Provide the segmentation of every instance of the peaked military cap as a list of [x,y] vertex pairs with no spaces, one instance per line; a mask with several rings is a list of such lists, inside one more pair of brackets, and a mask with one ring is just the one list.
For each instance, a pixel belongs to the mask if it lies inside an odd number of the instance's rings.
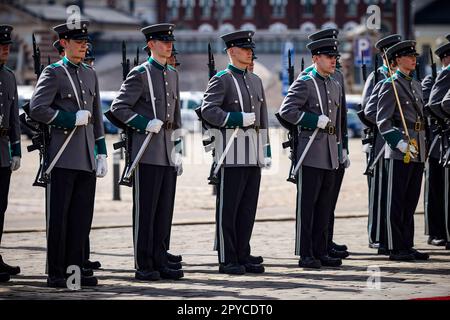
[[338,49],[339,41],[335,39],[323,39],[315,41],[314,41],[307,44],[307,47],[311,52],[313,56],[316,55],[323,54],[333,56],[339,56],[340,54]]
[[87,44],[87,49],[86,54],[84,60],[87,61],[94,61],[95,59],[95,57],[93,49],[93,45],[90,43]]
[[412,40],[406,40],[398,43],[389,48],[386,52],[387,57],[389,60],[393,60],[398,57],[413,55],[417,56],[419,55],[416,51],[416,42]]
[[9,25],[0,25],[0,44],[10,44],[13,42],[11,38],[11,33],[13,29],[13,27]]
[[145,36],[147,41],[153,40],[166,41],[175,41],[175,38],[173,34],[175,28],[175,24],[161,23],[163,24],[159,24],[151,25],[141,29],[141,31]]
[[60,44],[60,40],[56,40],[53,44],[53,47],[57,50],[60,55],[65,51],[64,47]]
[[58,35],[60,39],[88,40],[89,38],[88,31],[89,21],[85,20],[77,21],[70,22],[53,27],[53,29]]
[[310,35],[308,37],[311,41],[315,41],[323,39],[337,39],[339,32],[337,29],[331,28],[329,29],[327,29],[321,30]]
[[376,41],[375,48],[378,50],[382,53],[384,53],[384,51],[388,49],[394,45],[402,41],[400,34],[393,34],[395,35],[390,35],[381,39],[377,42]]
[[226,47],[225,51],[226,50],[233,47],[247,48],[251,48],[251,49],[255,48],[255,43],[254,45],[253,39],[254,31],[248,30],[245,30],[241,31],[237,31],[226,34],[221,36],[221,38],[225,43]]
[[446,57],[450,56],[450,42],[442,45],[436,49],[435,54],[441,58],[442,59]]

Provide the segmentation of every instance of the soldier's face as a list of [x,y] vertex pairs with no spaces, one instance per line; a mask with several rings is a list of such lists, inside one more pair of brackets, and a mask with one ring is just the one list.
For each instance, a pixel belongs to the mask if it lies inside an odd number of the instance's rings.
[[336,68],[337,58],[336,56],[332,56],[321,54],[319,55],[314,55],[313,60],[316,65],[318,69],[321,73],[329,74],[333,74],[334,73]]
[[74,39],[68,40],[62,39],[60,43],[64,47],[65,51],[65,53],[68,57],[72,59],[83,60],[85,57],[87,49],[87,40],[72,40]]
[[414,55],[410,55],[406,56],[403,56],[396,59],[397,63],[397,64],[401,70],[408,72],[411,72],[415,70],[417,61],[417,57]]
[[445,67],[448,67],[446,66],[450,65],[450,56],[448,56],[444,58],[440,61],[442,61],[442,65]]
[[173,55],[172,55],[167,59],[167,63],[173,67],[175,68],[176,66],[176,57]]
[[10,44],[1,44],[0,47],[0,63],[5,64],[7,60],[9,55],[10,49]]
[[230,49],[230,53],[232,58],[236,61],[240,63],[248,66],[252,62],[253,52],[251,48],[243,48],[235,47]]
[[171,41],[165,41],[153,40],[148,42],[148,47],[150,48],[151,52],[166,59],[169,59],[172,55],[173,42]]

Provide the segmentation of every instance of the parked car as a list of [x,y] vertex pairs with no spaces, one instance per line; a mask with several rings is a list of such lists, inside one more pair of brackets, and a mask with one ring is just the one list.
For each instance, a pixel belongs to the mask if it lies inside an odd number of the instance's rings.
[[197,91],[190,92],[188,91],[181,91],[180,94],[180,107],[182,124],[183,128],[191,132],[201,132],[201,123],[199,120],[197,115],[194,110],[202,104],[203,96],[203,92]]
[[114,99],[117,95],[117,92],[113,91],[101,91],[100,94],[101,105],[103,116],[104,129],[106,134],[117,134],[120,130],[115,126],[105,117],[104,113],[108,110],[109,110],[112,103]]
[[[18,97],[19,117],[23,112],[24,114],[23,106],[30,101],[34,90],[34,86],[18,86]],[[26,135],[27,137],[31,139],[31,138],[34,134],[32,130],[28,127],[20,123],[20,125],[21,133]]]
[[357,115],[356,111],[353,109],[348,109],[347,114],[347,127],[348,137],[351,138],[357,138],[362,137],[364,127]]
[[347,109],[351,109],[357,111],[359,111],[360,107],[357,105],[361,103],[362,97],[361,95],[353,94],[346,94],[346,99]]

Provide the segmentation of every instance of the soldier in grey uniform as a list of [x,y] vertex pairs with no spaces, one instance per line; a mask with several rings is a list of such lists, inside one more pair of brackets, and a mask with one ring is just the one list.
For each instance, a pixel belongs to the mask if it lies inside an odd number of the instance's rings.
[[[230,62],[227,69],[220,71],[211,79],[205,92],[201,112],[203,119],[213,128],[215,140],[215,164],[221,158],[225,157],[218,174],[220,183],[218,187],[216,207],[216,235],[219,263],[219,272],[229,274],[264,273],[261,259],[255,259],[251,254],[250,241],[256,213],[259,191],[262,167],[270,167],[271,161],[271,155],[268,131],[268,118],[266,101],[262,80],[254,73],[248,72],[247,68],[251,62],[254,48],[253,31],[238,31],[221,36],[225,43]],[[225,153],[227,144],[230,150]]]
[[50,129],[50,143],[48,150],[49,168],[55,162],[54,167],[50,173],[50,181],[46,188],[47,244],[47,270],[48,274],[47,285],[51,287],[66,287],[66,271],[68,266],[79,266],[82,271],[81,286],[97,286],[97,279],[89,272],[85,273],[82,267],[84,260],[84,250],[93,216],[96,181],[96,177],[103,177],[107,174],[106,149],[101,105],[99,98],[99,85],[95,72],[89,65],[82,63],[86,52],[88,36],[88,21],[77,21],[75,25],[69,24],[58,25],[52,29],[59,35],[61,45],[65,48],[65,58],[46,67],[41,74],[30,102],[30,117],[34,120],[47,124]]
[[[331,76],[335,73],[338,51],[338,41],[334,39],[324,39],[308,43],[307,48],[311,51],[315,68],[307,75],[298,77],[291,86],[281,106],[279,113],[282,118],[292,124],[298,126],[299,130],[297,160],[302,154],[305,158],[298,171],[297,184],[296,236],[295,254],[300,256],[299,266],[306,268],[319,268],[323,266],[340,266],[343,262],[338,258],[333,258],[328,255],[328,226],[335,199],[334,191],[340,163],[339,154],[339,140],[342,136],[343,98],[343,87]],[[317,134],[308,150],[305,149],[313,134],[313,130]]]
[[[390,251],[389,259],[398,261],[425,260],[429,258],[428,254],[420,252],[414,249],[414,215],[419,198],[426,154],[425,133],[425,120],[423,110],[423,102],[421,84],[412,77],[416,66],[417,55],[414,41],[408,40],[398,43],[387,50],[387,57],[390,62],[394,62],[398,67],[396,74],[384,81],[379,92],[377,114],[377,124],[380,132],[386,142],[385,157],[388,181],[387,188],[386,218],[387,222],[387,244]],[[403,124],[405,120],[410,140],[406,134]],[[398,108],[402,108],[404,119],[403,119]],[[399,102],[397,102],[395,91],[398,93]]]
[[[376,120],[378,101],[378,93],[383,83],[389,76],[389,70],[396,72],[396,67],[393,63],[388,67],[385,63],[385,52],[387,49],[401,41],[401,36],[396,34],[381,39],[374,45],[379,52],[383,60],[383,65],[377,69],[378,74],[376,78],[374,70],[367,78],[363,92],[362,101],[363,114],[365,121],[371,125],[374,137],[374,142],[370,145],[371,151],[374,157],[368,165],[374,166],[373,172],[373,176],[369,177],[369,204],[368,225],[369,247],[376,249],[381,254],[386,252],[385,229],[385,213],[384,206],[386,194],[386,181],[384,178],[384,157],[379,154],[384,152],[385,144],[384,140],[378,131]],[[375,84],[375,78],[379,79]]]
[[120,92],[111,105],[111,111],[117,119],[133,129],[131,162],[136,156],[148,134],[152,134],[151,140],[145,150],[133,177],[134,187],[133,225],[134,233],[135,265],[136,269],[135,278],[139,280],[152,281],[162,279],[181,279],[184,275],[180,263],[169,263],[167,255],[167,239],[170,234],[174,205],[177,175],[181,175],[182,171],[180,141],[176,130],[181,128],[180,100],[178,75],[175,69],[166,63],[171,55],[175,39],[173,33],[175,28],[174,24],[157,24],[141,29],[147,40],[147,45],[151,52],[151,56],[145,62],[131,70],[121,87]]
[[[340,85],[343,91],[341,106],[342,106],[341,118],[341,135],[338,137],[339,165],[333,190],[334,199],[333,200],[332,210],[329,216],[330,217],[328,233],[328,252],[331,257],[344,259],[349,256],[348,249],[346,245],[337,244],[333,241],[334,231],[335,210],[343,180],[346,168],[350,167],[350,161],[348,157],[348,143],[347,120],[347,112],[345,92],[345,84],[344,75],[340,69],[339,58],[338,56],[336,64],[336,69],[332,76]],[[308,36],[311,41],[317,41],[323,39],[337,39],[339,34],[339,30],[330,28],[332,29],[327,29],[321,30]],[[302,76],[307,75],[315,68],[314,64],[306,68],[300,75]]]
[[429,94],[429,99],[425,101],[429,108],[429,112],[430,138],[428,142],[429,156],[426,166],[425,197],[425,213],[426,223],[425,234],[429,235],[428,242],[430,245],[443,246],[446,244],[446,233],[445,222],[448,216],[448,208],[446,208],[448,196],[444,194],[448,188],[447,169],[440,163],[441,159],[441,153],[445,153],[442,135],[438,133],[439,123],[443,123],[450,116],[441,109],[441,103],[445,95],[450,88],[450,43],[445,43],[435,50],[435,54],[440,58],[442,65],[442,70],[435,80]]
[[[9,25],[0,25],[0,243],[2,238],[4,223],[4,218],[8,203],[8,196],[10,183],[11,173],[19,169],[21,156],[20,131],[18,101],[17,86],[15,76],[12,70],[6,66],[10,51],[10,47],[12,42],[11,35],[13,27]],[[11,275],[16,275],[20,272],[20,268],[10,266],[3,262],[2,256],[0,254],[0,282],[4,282],[9,281]]]

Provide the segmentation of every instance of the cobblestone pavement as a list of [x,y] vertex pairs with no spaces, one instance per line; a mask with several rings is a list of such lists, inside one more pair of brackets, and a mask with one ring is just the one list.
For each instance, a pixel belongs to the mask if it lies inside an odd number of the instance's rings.
[[[215,198],[211,194],[213,189],[205,183],[209,172],[210,155],[204,155],[198,135],[189,135],[183,175],[178,182],[171,245],[173,252],[183,254],[184,260],[185,279],[177,282],[167,281],[147,283],[134,280],[131,222],[131,188],[121,188],[122,201],[112,201],[112,155],[109,159],[109,173],[106,179],[98,179],[94,228],[91,235],[92,259],[101,261],[104,269],[96,273],[101,285],[94,289],[84,289],[78,292],[50,289],[45,286],[45,240],[44,189],[30,186],[36,174],[37,153],[24,153],[21,169],[13,174],[10,195],[10,204],[6,213],[5,230],[0,251],[8,263],[20,265],[23,273],[0,287],[0,298],[41,299],[210,299],[402,299],[450,295],[450,251],[428,246],[425,241],[423,215],[416,215],[416,237],[418,249],[424,249],[433,256],[429,262],[396,263],[376,255],[374,250],[367,248],[367,187],[365,177],[361,174],[364,170],[364,156],[361,151],[360,140],[351,140],[350,147],[352,166],[347,170],[336,212],[336,242],[348,244],[352,254],[340,269],[329,268],[318,271],[306,271],[297,266],[297,259],[293,254],[294,249],[295,185],[285,182],[290,164],[286,153],[279,149],[282,136],[282,131],[272,130],[273,168],[263,173],[257,219],[252,240],[253,253],[265,257],[266,273],[262,275],[228,276],[218,273],[216,253],[212,249],[214,238],[213,229]],[[367,281],[377,275],[367,270],[380,270],[380,289],[368,289]],[[108,136],[107,141],[110,152],[117,137]],[[417,212],[424,211],[421,199]],[[29,141],[23,141],[25,147]]]
[[[405,299],[444,296],[450,296],[450,251],[426,245],[423,231],[423,216],[419,214],[416,218],[416,247],[431,254],[431,259],[426,262],[391,262],[383,256],[377,256],[374,250],[368,248],[365,234],[366,218],[341,218],[336,221],[336,242],[348,244],[351,254],[340,269],[326,268],[315,271],[304,270],[297,266],[297,258],[293,255],[294,245],[294,221],[261,222],[256,223],[252,240],[253,253],[264,255],[266,271],[263,275],[230,276],[218,273],[216,253],[212,251],[214,225],[182,225],[173,227],[171,247],[174,253],[182,253],[185,277],[182,281],[163,281],[148,283],[134,280],[132,238],[131,228],[111,228],[95,230],[91,233],[92,259],[101,261],[104,269],[96,272],[100,285],[94,289],[83,289],[77,292],[61,289],[53,289],[45,287],[45,233],[9,233],[4,236],[2,252],[9,263],[21,265],[22,274],[15,277],[9,282],[0,286],[0,299],[206,299]],[[369,271],[379,269],[380,289],[370,279],[378,275]]]

